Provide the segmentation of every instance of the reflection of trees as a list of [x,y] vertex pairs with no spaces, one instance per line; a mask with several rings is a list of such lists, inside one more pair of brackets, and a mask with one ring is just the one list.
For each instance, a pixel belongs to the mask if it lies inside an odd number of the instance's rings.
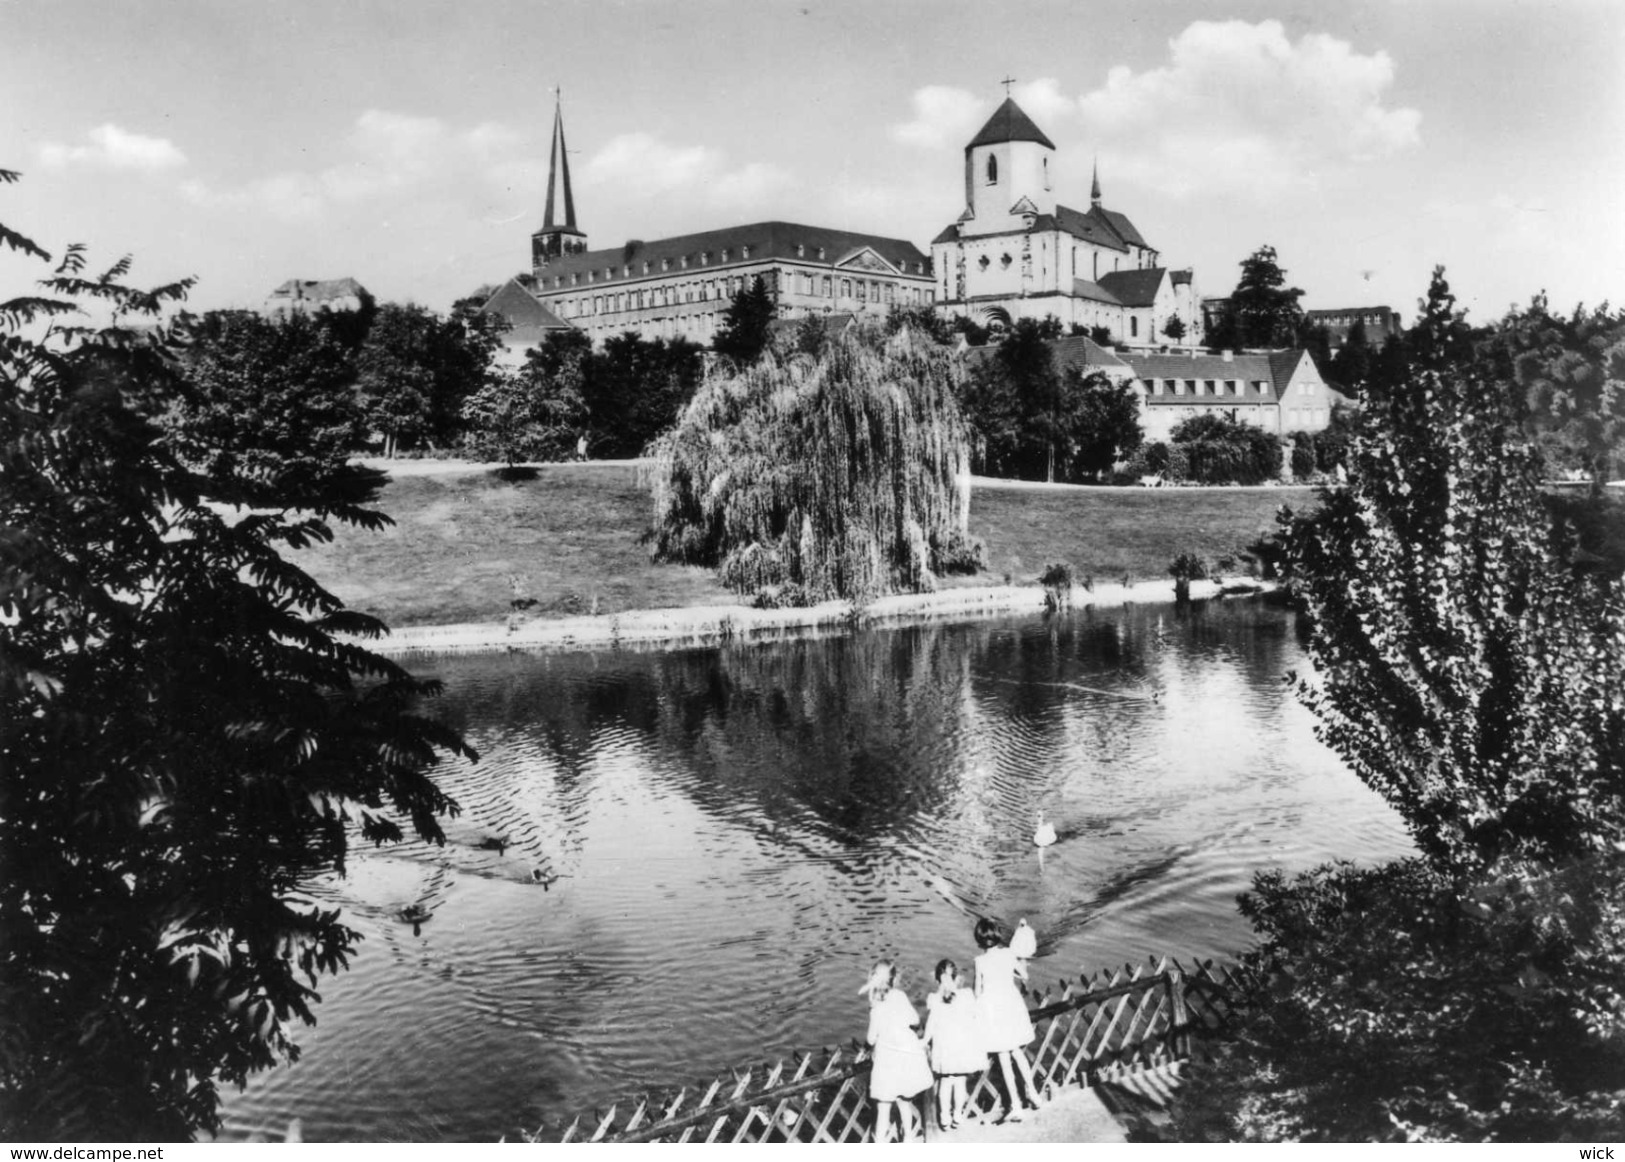
[[702,805],[734,813],[742,792],[776,823],[810,815],[840,842],[851,843],[893,831],[905,820],[936,811],[952,793],[954,741],[963,728],[959,718],[965,676],[961,631],[928,626],[661,657],[657,667],[661,696],[660,742],[682,755],[697,781],[695,794]]

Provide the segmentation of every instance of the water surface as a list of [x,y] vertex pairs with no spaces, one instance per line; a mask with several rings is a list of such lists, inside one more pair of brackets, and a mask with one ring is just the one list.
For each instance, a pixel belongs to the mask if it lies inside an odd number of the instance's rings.
[[[972,959],[972,916],[1027,917],[1042,935],[1033,978],[1044,984],[1162,955],[1224,956],[1250,941],[1233,901],[1259,868],[1301,869],[1336,857],[1382,861],[1411,850],[1398,818],[1313,739],[1312,723],[1282,679],[1304,661],[1290,615],[1250,603],[1212,603],[1180,618],[1167,608],[907,628],[774,644],[666,652],[479,656],[426,664],[449,688],[437,710],[463,728],[483,760],[448,766],[439,777],[464,808],[442,849],[418,844],[355,852],[348,877],[321,886],[366,938],[349,974],[324,982],[318,1027],[302,1033],[302,1062],[260,1077],[228,1104],[228,1137],[279,1127],[298,1115],[308,1140],[495,1140],[642,1089],[706,1079],[736,1064],[862,1035],[866,1014],[857,990],[876,956],[896,957],[918,1003],[938,958]],[[1060,842],[1042,853],[1030,841],[1040,809],[1058,827]],[[394,915],[413,902],[434,911],[418,935]],[[493,836],[508,840],[502,853],[479,846]]]

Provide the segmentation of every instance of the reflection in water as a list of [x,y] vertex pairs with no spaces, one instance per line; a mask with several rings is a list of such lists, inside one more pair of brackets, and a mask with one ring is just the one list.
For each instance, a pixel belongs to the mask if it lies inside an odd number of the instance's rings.
[[[442,849],[413,844],[354,854],[350,877],[322,888],[369,937],[348,976],[329,982],[301,1064],[260,1078],[227,1109],[232,1137],[301,1116],[308,1139],[494,1139],[638,1090],[707,1078],[730,1065],[860,1034],[864,1016],[856,989],[876,956],[894,956],[917,1003],[938,957],[970,958],[974,916],[1029,917],[1042,936],[1034,979],[1044,983],[1159,953],[1223,955],[1248,941],[1233,901],[1259,867],[1396,856],[1410,847],[1395,817],[1313,740],[1310,721],[1281,680],[1303,658],[1288,616],[1251,605],[1215,604],[1178,618],[1168,609],[913,628],[779,644],[645,654],[502,655],[438,663],[450,693],[441,707],[486,758],[442,775],[464,808]],[[1030,836],[1040,808],[1060,832],[1055,847],[1035,849]],[[418,936],[397,917],[413,903],[433,911]]]

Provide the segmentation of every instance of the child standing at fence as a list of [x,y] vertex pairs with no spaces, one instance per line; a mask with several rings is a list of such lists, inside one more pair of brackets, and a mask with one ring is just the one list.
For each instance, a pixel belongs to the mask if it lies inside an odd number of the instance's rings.
[[957,966],[945,958],[934,968],[938,989],[927,998],[928,1013],[924,1033],[931,1067],[937,1078],[937,1115],[940,1128],[946,1130],[958,1127],[970,1113],[966,1077],[984,1071],[988,1062],[977,1012],[976,999],[969,991],[960,989]]
[[[1017,1120],[1019,1108],[1037,1109],[1037,1093],[1030,1064],[1024,1049],[1035,1036],[1025,999],[1015,983],[1017,977],[1027,980],[1026,965],[1007,944],[1002,927],[995,921],[984,918],[978,921],[974,930],[975,943],[984,951],[975,959],[975,989],[984,1036],[983,1046],[999,1063],[1009,1103],[1005,1120]],[[1017,1076],[1025,1087],[1027,1098],[1018,1105]]]
[[917,1011],[904,993],[895,987],[896,969],[890,961],[878,961],[860,992],[869,996],[870,1010],[867,1042],[873,1049],[869,1096],[877,1105],[875,1141],[890,1141],[892,1106],[897,1108],[903,1141],[913,1141],[920,1137],[921,1121],[911,1099],[930,1088],[932,1077],[923,1043],[915,1030],[919,1023]]

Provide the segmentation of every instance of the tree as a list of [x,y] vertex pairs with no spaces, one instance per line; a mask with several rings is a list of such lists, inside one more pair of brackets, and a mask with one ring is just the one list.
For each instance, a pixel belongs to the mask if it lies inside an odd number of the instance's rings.
[[183,457],[207,473],[224,475],[251,474],[269,480],[286,475],[312,480],[338,471],[362,442],[363,418],[355,396],[355,372],[351,351],[332,330],[333,314],[295,315],[271,321],[248,311],[211,312],[186,326],[187,350],[182,370],[190,390],[164,398],[164,421]]
[[1497,370],[1524,391],[1530,414],[1528,426],[1554,462],[1573,462],[1591,482],[1593,496],[1599,496],[1610,474],[1611,461],[1625,437],[1625,311],[1613,311],[1605,304],[1589,311],[1579,306],[1569,318],[1550,311],[1544,294],[1526,308],[1511,313],[1490,341],[1490,354],[1499,364]]
[[887,313],[884,328],[886,334],[891,335],[905,329],[917,331],[942,344],[952,344],[957,333],[953,323],[939,315],[929,306],[906,307],[895,305]]
[[446,319],[419,306],[387,304],[378,310],[367,338],[356,357],[358,391],[367,426],[384,437],[387,456],[402,449],[454,443],[460,433],[463,401],[482,387],[500,338],[495,318],[467,309]]
[[1250,348],[1286,347],[1295,343],[1304,313],[1298,302],[1304,292],[1298,288],[1288,288],[1273,245],[1264,245],[1243,260],[1241,275],[1208,341],[1210,346],[1235,349]]
[[[374,637],[385,627],[344,607],[279,553],[331,538],[330,521],[377,529],[388,519],[368,508],[382,476],[342,465],[298,472],[285,445],[262,462],[251,444],[211,450],[193,430],[183,452],[150,417],[170,404],[205,406],[179,362],[176,330],[132,324],[184,297],[191,280],[146,292],[124,286],[127,259],[97,278],[85,274],[83,248],[72,246],[35,294],[0,303],[0,755],[0,1135],[10,1139],[176,1140],[219,1128],[218,1087],[298,1055],[290,1027],[311,1020],[319,978],[344,968],[360,937],[305,892],[311,877],[343,868],[351,833],[374,844],[401,839],[405,822],[430,841],[443,839],[437,816],[457,809],[425,772],[439,752],[474,755],[455,733],[417,715],[416,703],[439,688],[339,635]],[[261,372],[280,375],[257,345],[253,359],[231,364],[246,397]],[[108,327],[65,326],[58,321],[90,303],[112,312]],[[0,246],[49,264],[44,248],[0,225]],[[289,349],[321,370],[327,358],[318,345]],[[288,333],[254,329],[248,333],[273,351]]]
[[646,340],[631,332],[611,338],[584,363],[583,395],[587,404],[599,454],[608,457],[641,457],[647,444],[676,421],[680,411],[693,394],[704,372],[704,350],[685,338]]
[[712,375],[685,409],[678,425],[655,443],[651,473],[656,511],[655,552],[660,559],[719,567],[724,582],[742,593],[792,585],[811,602],[838,596],[858,600],[890,592],[929,590],[948,561],[963,557],[967,541],[967,434],[953,395],[957,364],[949,353],[923,337],[902,334],[883,340],[849,332],[832,338],[822,357],[797,356],[782,362],[771,353],[753,366]]
[[763,280],[757,276],[737,292],[724,315],[723,324],[713,341],[713,350],[741,366],[747,366],[755,362],[767,348],[770,337],[770,325],[776,313],[776,306]]
[[1281,441],[1275,434],[1222,414],[1196,414],[1181,420],[1170,433],[1171,442],[1183,451],[1188,479],[1207,484],[1231,483],[1256,485],[1277,477],[1281,467]]
[[1339,387],[1356,395],[1362,394],[1370,377],[1373,357],[1364,322],[1358,318],[1351,326],[1342,346],[1331,360],[1329,370],[1330,377]]
[[561,460],[571,453],[586,426],[587,413],[580,389],[580,378],[574,367],[568,367],[555,378],[549,378],[533,356],[522,370],[493,373],[482,387],[463,403],[464,446],[472,459],[503,462],[510,471],[521,460]]
[[1088,475],[1098,479],[1110,471],[1116,463],[1137,451],[1143,441],[1143,431],[1139,421],[1140,405],[1136,394],[1127,381],[1117,382],[1098,372],[1085,376],[1077,367],[1069,367],[1064,378],[1064,393],[1068,396],[1071,419],[1068,433],[1071,450],[1069,480]]
[[1571,531],[1554,521],[1540,491],[1540,460],[1527,435],[1530,398],[1506,355],[1519,341],[1504,334],[1475,349],[1438,270],[1421,320],[1406,338],[1409,379],[1374,390],[1350,439],[1350,484],[1325,494],[1317,514],[1284,522],[1290,581],[1311,626],[1308,652],[1317,678],[1297,683],[1325,742],[1402,816],[1423,858],[1372,869],[1322,868],[1289,882],[1278,873],[1261,874],[1241,906],[1260,936],[1246,1026],[1225,1058],[1189,1085],[1181,1133],[1258,1139],[1541,1140],[1620,1136],[1625,1127],[1625,995],[1619,969],[1625,958],[1625,603],[1620,580],[1582,566]]
[[1421,850],[1441,868],[1470,873],[1506,859],[1574,859],[1625,839],[1625,706],[1617,692],[1625,675],[1625,652],[1612,645],[1625,630],[1625,614],[1608,582],[1574,575],[1572,540],[1553,528],[1541,495],[1539,459],[1524,433],[1528,399],[1515,383],[1493,377],[1494,362],[1453,362],[1448,337],[1457,317],[1446,298],[1434,300],[1413,350],[1428,353],[1408,388],[1372,397],[1363,427],[1352,436],[1351,486],[1327,496],[1318,516],[1295,527],[1290,542],[1294,581],[1317,625],[1310,652],[1322,681],[1303,690],[1329,744],[1404,815]]
[[1163,329],[1163,335],[1177,342],[1183,339],[1187,332],[1186,323],[1176,314],[1170,315]]

